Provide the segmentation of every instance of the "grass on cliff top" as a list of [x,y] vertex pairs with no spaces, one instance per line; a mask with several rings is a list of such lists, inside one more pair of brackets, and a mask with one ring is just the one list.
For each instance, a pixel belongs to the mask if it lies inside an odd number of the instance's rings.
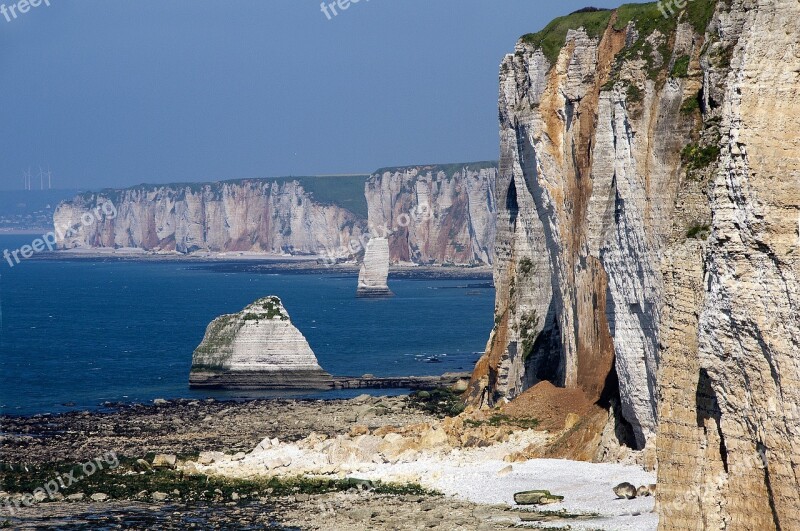
[[552,65],[556,60],[566,41],[568,30],[576,30],[583,27],[589,36],[595,38],[600,37],[607,28],[614,13],[618,16],[613,28],[618,31],[623,31],[632,20],[639,34],[639,44],[657,29],[663,34],[669,36],[675,29],[679,20],[689,20],[697,33],[703,35],[713,15],[717,3],[716,0],[690,0],[684,9],[675,9],[674,15],[670,15],[668,9],[666,17],[657,2],[624,4],[615,10],[607,10],[592,8],[586,8],[565,16],[556,18],[541,31],[523,36],[521,41],[541,49]]
[[[169,188],[176,191],[176,197],[180,199],[186,191],[197,194],[208,191],[214,199],[221,199],[222,188],[226,185],[244,185],[248,183],[259,184],[273,182],[281,184],[296,181],[311,195],[316,202],[325,205],[335,205],[348,210],[359,217],[366,219],[368,212],[365,194],[365,184],[369,174],[348,176],[317,176],[240,179],[214,182],[192,183],[142,184],[123,189],[102,189],[99,194],[110,199],[114,204],[119,204],[122,200],[124,193],[129,191],[148,192],[163,188]],[[85,192],[77,196],[88,202],[92,201],[99,193],[94,192]]]
[[498,161],[478,161],[476,162],[420,165],[409,166],[389,167],[381,168],[375,171],[373,176],[380,176],[386,173],[401,173],[412,170],[417,170],[419,175],[425,175],[429,172],[434,176],[441,172],[443,172],[449,180],[456,174],[467,168],[473,171],[478,171],[486,169],[498,168]]
[[369,176],[365,175],[358,176],[334,177],[306,177],[298,179],[303,188],[312,195],[318,203],[336,205],[346,209],[361,218],[366,219],[368,215],[368,207],[365,192],[365,184]]
[[569,30],[583,27],[589,36],[595,38],[600,37],[607,28],[611,18],[613,11],[591,8],[586,8],[565,16],[554,19],[542,30],[536,33],[527,34],[521,38],[523,42],[541,48],[550,63],[554,64],[565,43],[567,34]]

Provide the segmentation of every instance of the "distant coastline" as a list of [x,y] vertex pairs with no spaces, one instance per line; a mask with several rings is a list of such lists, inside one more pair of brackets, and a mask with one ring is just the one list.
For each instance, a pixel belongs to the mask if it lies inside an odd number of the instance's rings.
[[[326,264],[321,257],[311,256],[285,256],[248,253],[195,253],[191,254],[169,253],[155,253],[133,249],[89,249],[61,251],[37,255],[31,260],[68,261],[94,261],[98,260],[128,262],[174,262],[195,264],[222,271],[241,271],[253,273],[282,271],[296,273],[358,274],[359,263]],[[412,264],[392,264],[390,268],[390,280],[395,279],[456,279],[490,281],[494,278],[491,266],[416,265]]]
[[26,229],[12,229],[0,228],[0,236],[6,235],[11,236],[35,235],[37,236],[42,235],[52,230],[52,228]]

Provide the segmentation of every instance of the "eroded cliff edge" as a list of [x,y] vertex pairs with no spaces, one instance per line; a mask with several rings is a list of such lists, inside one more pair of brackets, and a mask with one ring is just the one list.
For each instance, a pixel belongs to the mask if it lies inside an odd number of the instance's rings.
[[[659,503],[662,529],[800,529],[800,417],[800,273],[798,223],[800,216],[800,3],[787,0],[698,0],[663,16],[658,4],[627,5],[613,11],[586,10],[555,21],[540,33],[525,36],[500,67],[501,162],[497,185],[498,218],[495,269],[497,292],[495,328],[473,378],[471,392],[475,405],[511,400],[545,380],[581,392],[616,412],[608,416],[619,438],[637,448],[656,448],[659,468]],[[601,434],[586,436],[602,459]],[[603,431],[602,423],[588,428]]]

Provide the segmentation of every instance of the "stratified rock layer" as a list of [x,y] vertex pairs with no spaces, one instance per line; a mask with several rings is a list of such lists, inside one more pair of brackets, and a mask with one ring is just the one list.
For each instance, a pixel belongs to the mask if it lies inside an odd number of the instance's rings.
[[[337,258],[346,258],[350,253],[348,247],[351,240],[360,238],[365,231],[366,222],[350,211],[334,204],[320,203],[298,180],[252,180],[196,185],[143,186],[124,190],[85,194],[60,205],[54,215],[55,227],[78,227],[76,232],[58,241],[59,249],[132,248],[154,251],[186,253],[201,252],[251,252],[278,255],[319,255],[323,249],[335,253]],[[117,217],[101,216],[99,221],[86,225],[80,224],[82,216],[109,201],[116,205]]]
[[[698,0],[664,18],[657,4],[629,5],[612,12],[585,12],[556,21],[544,32],[524,38],[501,65],[501,162],[497,185],[498,219],[495,272],[497,290],[496,323],[485,355],[476,367],[470,392],[477,406],[512,399],[542,380],[579,390],[600,404],[620,405],[615,434],[623,440],[629,431],[634,447],[656,449],[659,479],[658,494],[662,529],[800,529],[800,237],[800,77],[800,3],[787,0]],[[552,46],[563,29],[565,44],[559,51]]]
[[333,387],[333,378],[321,368],[306,339],[292,323],[280,300],[276,297],[268,297],[255,302],[237,314],[221,316],[209,325],[202,343],[194,352],[190,381],[191,387],[236,389],[328,389]]
[[662,529],[730,529],[745,530],[800,529],[800,287],[800,77],[800,3],[778,0],[720,2],[717,18],[709,28],[709,48],[704,60],[704,98],[711,114],[719,119],[719,161],[710,167],[704,202],[710,212],[708,240],[699,245],[677,241],[670,251],[666,275],[668,290],[660,376],[659,481]]
[[[246,252],[273,255],[318,256],[330,262],[357,259],[369,236],[389,237],[391,261],[426,264],[487,265],[492,262],[495,227],[494,189],[498,166],[493,162],[422,166],[383,169],[370,177],[313,177],[245,180],[202,184],[144,185],[128,189],[83,194],[58,206],[53,223],[59,230],[58,249],[140,249],[151,252],[204,253]],[[111,218],[96,208],[109,202],[115,205],[117,214]],[[63,236],[67,228],[75,228],[74,233]],[[89,219],[92,223],[82,224],[82,218]]]
[[496,163],[487,162],[461,165],[439,166],[419,166],[379,170],[366,184],[366,195],[369,212],[369,227],[380,235],[389,237],[390,257],[393,263],[480,265],[493,263],[494,252],[496,203],[495,198]]
[[393,294],[388,287],[387,283],[389,271],[389,241],[385,238],[371,238],[367,244],[363,262],[359,274],[357,292],[357,297],[362,298],[376,298],[392,296]]

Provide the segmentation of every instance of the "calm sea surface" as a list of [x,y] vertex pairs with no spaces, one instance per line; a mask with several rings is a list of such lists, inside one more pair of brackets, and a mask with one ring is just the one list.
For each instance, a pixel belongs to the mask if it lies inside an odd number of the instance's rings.
[[[389,280],[396,297],[384,300],[359,300],[355,298],[356,277],[331,274],[248,273],[232,268],[184,262],[129,262],[97,260],[93,261],[28,261],[10,268],[6,261],[0,262],[0,414],[24,415],[95,407],[105,402],[143,402],[158,398],[231,398],[245,396],[237,392],[190,391],[187,385],[192,353],[202,339],[208,322],[221,314],[237,312],[261,296],[276,295],[282,298],[296,326],[304,333],[323,367],[334,375],[359,376],[368,372],[377,376],[430,375],[453,371],[470,371],[487,341],[492,324],[494,289],[474,287],[487,281],[449,280]],[[31,236],[0,236],[0,251],[31,243]],[[441,363],[429,363],[429,357],[437,357]],[[323,396],[339,397],[343,394],[330,393]]]

